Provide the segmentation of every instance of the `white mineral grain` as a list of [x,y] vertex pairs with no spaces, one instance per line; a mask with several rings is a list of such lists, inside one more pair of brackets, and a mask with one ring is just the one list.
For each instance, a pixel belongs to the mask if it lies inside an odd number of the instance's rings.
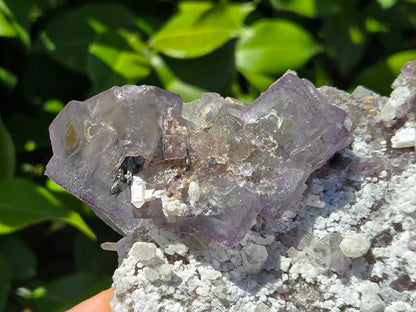
[[165,248],[164,252],[169,255],[177,254],[181,256],[185,256],[189,249],[188,248],[185,244],[178,242],[170,244],[169,244],[167,248]]
[[361,233],[356,233],[358,234],[353,234],[345,236],[342,240],[339,246],[339,247],[341,251],[346,257],[353,258],[357,258],[362,256],[366,254],[369,249],[371,245],[370,241],[365,235]]
[[391,94],[390,98],[381,110],[380,116],[383,121],[387,122],[392,120],[403,115],[403,112],[407,112],[408,107],[407,101],[410,95],[411,95],[410,90],[406,87],[397,87]]
[[388,305],[384,311],[385,312],[415,312],[414,307],[413,307],[408,303],[401,301],[396,301],[394,302],[393,302],[389,305]]
[[416,251],[416,224],[412,224],[409,226],[408,233],[408,246],[410,250],[415,251]]
[[137,208],[141,208],[145,202],[145,197],[146,185],[144,181],[139,177],[137,176],[133,176],[133,181],[131,187],[131,203]]
[[416,128],[413,127],[409,128],[411,127],[407,128],[401,128],[397,130],[396,130],[395,134],[391,139],[392,147],[395,148],[403,148],[416,146]]
[[131,249],[130,248],[129,254],[137,260],[137,262],[145,265],[155,265],[163,262],[163,257],[164,257],[161,251],[157,248],[155,244],[151,243],[141,242],[136,242]]
[[363,294],[361,297],[360,308],[361,312],[383,312],[385,307],[384,303],[382,300],[377,294],[370,293],[368,294]]
[[249,273],[255,273],[259,271],[264,265],[267,259],[268,254],[265,246],[256,244],[247,244],[243,249],[241,253],[241,254],[243,261],[243,265],[245,268]]

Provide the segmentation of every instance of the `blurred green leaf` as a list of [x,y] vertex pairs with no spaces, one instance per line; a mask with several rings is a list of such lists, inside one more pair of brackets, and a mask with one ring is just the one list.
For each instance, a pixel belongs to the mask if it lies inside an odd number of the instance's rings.
[[25,151],[25,146],[28,141],[34,141],[37,148],[50,148],[50,142],[48,132],[48,128],[50,121],[34,116],[24,115],[19,113],[9,117],[7,120],[7,125],[13,138],[15,146],[16,152]]
[[43,110],[46,112],[53,114],[57,114],[64,108],[64,104],[60,100],[56,99],[50,99],[43,103]]
[[177,59],[166,57],[164,59],[168,65],[179,79],[197,87],[201,89],[207,90],[225,95],[230,95],[230,87],[232,83],[236,79],[235,56],[235,40],[231,40],[221,47],[210,53],[201,57],[189,59]]
[[44,285],[45,290],[44,295],[34,300],[40,312],[59,311],[64,311],[85,299],[86,299],[105,287],[109,287],[108,280],[98,280],[93,274],[81,272],[63,276]]
[[89,47],[90,56],[88,62],[88,72],[90,77],[94,84],[94,90],[97,92],[102,91],[114,85],[133,84],[149,75],[151,71],[150,62],[140,53],[140,49],[144,49],[144,45],[136,35],[136,40],[130,39],[133,42],[135,50],[130,49],[129,44],[120,34],[113,32],[108,32],[99,36]]
[[49,192],[44,188],[30,181],[21,179],[8,179],[0,181],[0,234],[7,234],[36,223],[55,220],[64,222],[75,227],[89,237],[95,240],[95,235],[78,213],[67,209]]
[[16,37],[20,38],[23,43],[28,46],[30,45],[30,11],[33,4],[29,1],[25,0],[0,0],[0,36],[7,37]]
[[73,10],[67,10],[61,15],[56,17],[49,22],[37,41],[34,47],[35,51],[42,52],[64,65],[73,70],[81,73],[86,72],[88,55],[88,46],[95,38],[99,34],[108,30],[122,28],[130,28],[134,26],[134,18],[130,11],[121,5],[108,3],[96,3],[85,5]]
[[372,16],[370,16],[365,19],[366,28],[368,32],[375,33],[382,32],[380,33],[385,33],[389,31],[389,26],[387,23],[379,21],[375,18]]
[[388,9],[396,4],[397,0],[377,0],[377,1],[384,10]]
[[15,169],[15,149],[14,144],[10,135],[0,118],[0,180],[7,178],[13,177]]
[[[29,115],[33,118],[38,119],[42,112],[41,109],[44,102],[52,98],[59,99],[65,103],[75,98],[80,99],[90,87],[89,79],[83,74],[77,73],[64,66],[45,55],[33,53],[25,57],[20,73],[18,86],[16,90],[23,99],[40,110],[36,110],[37,115],[33,117],[34,107],[27,107],[20,111],[21,115],[25,114]],[[40,128],[30,127],[31,131],[39,132],[44,131],[46,134],[45,138],[48,138],[47,131],[47,127],[37,127]],[[16,126],[22,124],[13,124]],[[19,105],[23,104],[19,101]],[[28,135],[27,130],[25,135]],[[11,127],[10,130],[13,135]]]
[[13,235],[7,235],[0,238],[0,255],[6,258],[9,262],[10,269],[11,275],[12,280],[17,281],[29,278],[35,276],[36,272],[37,259],[35,255],[31,249],[27,245],[24,241],[17,236]]
[[259,90],[261,91],[265,91],[276,79],[270,75],[251,71],[243,70],[242,68],[241,73],[246,77],[249,82]]
[[207,91],[187,83],[178,78],[173,71],[169,68],[164,60],[158,55],[154,55],[151,59],[151,63],[163,85],[166,90],[179,94],[185,102],[191,101],[201,97],[202,93]]
[[316,0],[271,0],[271,2],[274,8],[280,10],[285,10],[292,11],[301,15],[307,16],[310,17],[314,17],[316,13]]
[[276,10],[282,10],[291,11],[304,16],[309,17],[324,16],[334,14],[338,12],[342,9],[342,2],[334,0],[271,0],[272,5]]
[[4,83],[9,89],[13,89],[16,85],[18,81],[18,79],[16,75],[6,69],[2,67],[0,67],[0,81]]
[[247,75],[249,80],[252,73],[252,82],[256,79],[255,75],[263,75],[267,74],[271,75],[281,73],[290,68],[295,69],[304,64],[314,55],[322,50],[320,46],[308,32],[298,25],[290,21],[278,19],[264,19],[256,22],[248,29],[243,34],[237,44],[236,59],[237,68],[243,73]]
[[416,59],[416,49],[412,50],[407,50],[399,52],[389,56],[386,61],[389,68],[395,77],[400,74],[401,67],[408,61]]
[[0,255],[0,311],[4,311],[4,307],[6,306],[11,286],[11,275],[10,271],[9,262],[1,253]]
[[[111,276],[113,272],[115,267],[117,267],[117,254],[114,252],[104,251],[96,241],[92,241],[80,233],[77,233],[75,238],[74,251],[74,256],[76,271],[81,272],[90,272],[99,277],[107,275]],[[101,240],[105,239],[102,232],[100,236],[98,232],[97,233]]]
[[362,85],[375,91],[383,95],[389,95],[391,91],[391,83],[397,76],[400,72],[401,67],[408,61],[416,59],[416,50],[405,50],[407,51],[402,51],[389,56],[386,60],[380,62],[365,69],[358,75],[354,82],[354,86]]
[[356,12],[357,8],[351,6],[353,2],[350,5],[346,6],[345,10],[340,14],[332,16],[324,20],[324,35],[328,53],[334,60],[334,62],[341,72],[342,74],[346,74],[353,70],[355,65],[359,62],[365,50],[367,39],[367,33],[364,19],[362,18],[363,12]]
[[184,2],[180,3],[179,8],[180,12],[172,18],[158,31],[153,36],[150,41],[151,46],[156,50],[175,58],[188,58],[197,57],[208,53],[220,47],[226,42],[237,35],[241,25],[246,16],[254,9],[253,3],[227,3],[223,1],[216,3],[202,1],[204,2]]

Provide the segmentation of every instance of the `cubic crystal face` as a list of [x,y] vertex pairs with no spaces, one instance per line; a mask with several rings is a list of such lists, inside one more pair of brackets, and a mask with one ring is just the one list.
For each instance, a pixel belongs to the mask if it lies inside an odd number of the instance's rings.
[[156,225],[175,224],[185,233],[196,232],[202,233],[228,246],[232,246],[239,242],[250,228],[259,212],[268,218],[277,218],[287,209],[294,205],[306,188],[305,182],[311,173],[322,165],[337,151],[349,144],[349,134],[343,124],[345,112],[325,101],[309,81],[297,77],[295,73],[289,71],[250,105],[212,93],[204,93],[201,99],[188,103],[183,103],[180,96],[152,86],[130,86],[114,87],[83,102],[70,101],[49,127],[54,155],[47,166],[46,174],[57,183],[91,206],[95,213],[120,234],[126,235],[138,228],[140,219],[152,218]]

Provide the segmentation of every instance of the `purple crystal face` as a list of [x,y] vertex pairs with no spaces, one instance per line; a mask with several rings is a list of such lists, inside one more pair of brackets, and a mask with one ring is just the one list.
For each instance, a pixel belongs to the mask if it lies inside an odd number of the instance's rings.
[[349,144],[349,133],[343,125],[345,112],[326,102],[309,81],[299,78],[289,71],[250,105],[212,93],[203,94],[202,99],[183,104],[180,96],[152,86],[132,86],[114,87],[83,102],[70,101],[49,127],[54,155],[47,166],[46,174],[57,183],[91,206],[95,213],[120,234],[126,235],[138,227],[140,218],[152,218],[157,225],[175,224],[184,232],[197,232],[202,233],[228,246],[232,246],[239,242],[250,228],[259,212],[270,218],[277,218],[287,209],[294,205],[306,188],[305,182],[309,175],[340,149]]

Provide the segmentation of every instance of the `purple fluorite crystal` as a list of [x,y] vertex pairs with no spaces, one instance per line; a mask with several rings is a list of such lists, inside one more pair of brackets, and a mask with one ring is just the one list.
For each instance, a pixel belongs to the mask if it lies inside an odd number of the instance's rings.
[[277,218],[287,209],[294,205],[306,188],[305,180],[337,151],[349,143],[349,135],[343,124],[345,112],[326,102],[309,81],[297,77],[295,73],[289,71],[250,105],[212,93],[203,94],[202,99],[183,104],[180,96],[152,86],[132,86],[114,87],[83,102],[70,101],[49,127],[54,155],[47,166],[46,174],[53,180],[90,205],[96,214],[119,233],[126,235],[138,227],[140,218],[152,218],[157,225],[174,223],[184,232],[200,232],[229,246],[235,245],[250,228],[259,213],[271,218]]

